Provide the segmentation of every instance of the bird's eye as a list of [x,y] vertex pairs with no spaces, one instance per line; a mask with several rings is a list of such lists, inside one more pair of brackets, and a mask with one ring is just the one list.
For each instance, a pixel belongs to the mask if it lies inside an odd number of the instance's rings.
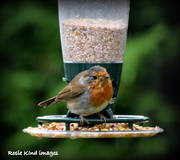
[[94,81],[96,78],[97,80],[97,76],[93,76]]

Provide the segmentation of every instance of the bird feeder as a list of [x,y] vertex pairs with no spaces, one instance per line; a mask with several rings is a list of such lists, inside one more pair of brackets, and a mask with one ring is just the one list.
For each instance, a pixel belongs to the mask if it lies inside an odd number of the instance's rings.
[[[111,102],[101,113],[108,118],[106,124],[102,124],[102,120],[94,114],[85,118],[91,123],[80,127],[85,127],[88,129],[77,130],[80,119],[75,115],[69,111],[68,111],[67,115],[50,115],[37,117],[37,120],[40,125],[39,129],[30,127],[23,130],[33,136],[41,138],[43,137],[64,138],[102,138],[143,137],[152,136],[163,131],[161,128],[157,127],[144,128],[136,125],[136,123],[142,124],[149,121],[149,117],[138,115],[114,115],[114,109],[116,104],[118,91],[120,87],[120,81],[126,43],[129,13],[129,0],[58,0],[59,20],[61,42],[65,75],[65,80],[69,82],[79,73],[96,65],[99,65],[107,69],[107,71],[110,75],[113,84],[114,94]],[[48,123],[49,130],[46,127],[43,123]],[[105,127],[103,125],[108,125],[109,130]],[[114,128],[113,128],[115,124],[119,124]],[[93,127],[95,129],[89,129]],[[124,129],[128,127],[128,130]],[[45,126],[46,130],[43,129]],[[101,124],[102,126],[97,126]],[[77,128],[73,130],[72,128]]]
[[62,49],[65,72],[65,75],[68,81],[70,81],[79,73],[96,65],[99,65],[106,68],[111,77],[113,81],[114,91],[114,95],[110,105],[106,109],[105,113],[107,117],[112,117],[114,109],[119,88],[124,54],[126,42],[128,24],[129,10],[129,4],[128,0],[75,0],[59,0],[59,17]]

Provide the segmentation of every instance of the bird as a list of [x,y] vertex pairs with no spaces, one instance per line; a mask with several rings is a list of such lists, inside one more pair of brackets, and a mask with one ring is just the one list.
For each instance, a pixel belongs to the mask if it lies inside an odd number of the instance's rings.
[[89,123],[84,117],[89,116],[87,115],[98,114],[100,117],[102,121],[103,118],[106,123],[107,118],[102,114],[100,112],[107,107],[111,100],[113,95],[113,88],[112,81],[109,74],[107,72],[106,68],[103,67],[99,65],[95,65],[87,70],[81,72],[74,77],[71,82],[70,81],[64,89],[63,89],[55,96],[39,103],[38,106],[42,106],[47,107],[53,104],[55,104],[59,102],[66,102],[67,107],[70,111],[72,113],[79,115],[81,125],[85,122]]

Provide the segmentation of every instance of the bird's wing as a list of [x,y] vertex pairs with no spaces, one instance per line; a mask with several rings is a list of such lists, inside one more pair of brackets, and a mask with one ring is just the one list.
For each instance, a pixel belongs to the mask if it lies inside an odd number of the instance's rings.
[[73,80],[61,91],[59,93],[56,98],[56,100],[61,101],[65,101],[69,99],[72,99],[77,97],[83,93],[85,92],[85,88],[88,87],[84,84],[85,83],[80,81],[80,77],[84,77],[85,75],[85,78],[88,74],[89,73],[87,69],[86,71],[84,71],[75,76]]
[[81,86],[76,84],[76,86],[74,86],[70,84],[64,88],[58,95],[46,100],[39,103],[38,106],[42,106],[47,107],[50,105],[57,103],[60,101],[65,101],[69,99],[71,99],[77,97],[85,91],[85,89]]
[[73,85],[70,84],[67,86],[57,95],[56,100],[61,101],[65,101],[69,99],[75,98],[82,94],[83,92],[84,94],[85,88],[81,86],[83,85],[77,85],[79,84]]

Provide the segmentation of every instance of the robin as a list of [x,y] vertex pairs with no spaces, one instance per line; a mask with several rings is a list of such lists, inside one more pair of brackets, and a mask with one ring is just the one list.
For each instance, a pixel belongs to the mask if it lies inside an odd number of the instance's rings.
[[107,120],[107,119],[104,115],[100,113],[103,109],[107,107],[107,106],[111,100],[113,95],[113,89],[112,82],[109,75],[106,70],[106,69],[98,65],[93,67],[92,67],[88,70],[83,71],[76,75],[70,83],[61,91],[60,91],[58,95],[46,100],[39,103],[38,106],[42,106],[47,107],[50,105],[57,103],[61,101],[67,103],[67,107],[72,112],[70,113],[78,114],[81,121],[79,122],[83,123],[85,120],[88,124],[89,123],[84,117],[95,113],[99,115],[101,119]]

